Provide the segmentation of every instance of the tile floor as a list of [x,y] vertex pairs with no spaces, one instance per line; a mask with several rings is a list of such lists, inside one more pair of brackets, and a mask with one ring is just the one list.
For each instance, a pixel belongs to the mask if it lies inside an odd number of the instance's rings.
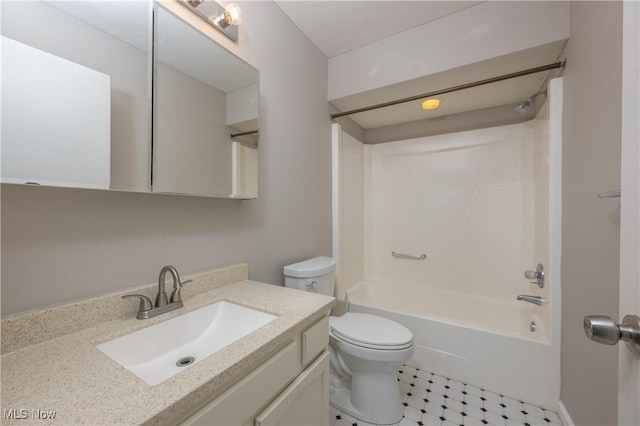
[[[460,425],[491,425],[510,426],[514,425],[535,426],[558,426],[563,425],[557,413],[517,400],[421,370],[406,366],[399,368],[398,378],[404,406],[404,417],[398,425],[435,425],[439,426]],[[330,420],[332,426],[367,426],[370,424],[358,420],[330,406]]]

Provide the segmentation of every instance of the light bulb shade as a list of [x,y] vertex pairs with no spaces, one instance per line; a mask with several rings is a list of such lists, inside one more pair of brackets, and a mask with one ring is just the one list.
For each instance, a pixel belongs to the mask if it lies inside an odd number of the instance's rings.
[[243,18],[243,13],[241,8],[236,4],[232,3],[225,8],[224,15],[223,13],[224,18],[223,18],[227,25],[237,25],[241,23]]
[[214,0],[178,0],[189,7],[193,12],[207,20],[213,27],[234,41],[238,41],[238,29],[237,25],[242,21],[242,10],[237,4],[230,4],[225,8]]

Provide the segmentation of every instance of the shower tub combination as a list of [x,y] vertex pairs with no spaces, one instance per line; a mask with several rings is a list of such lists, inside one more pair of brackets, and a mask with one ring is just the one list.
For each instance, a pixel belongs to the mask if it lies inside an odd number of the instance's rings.
[[[349,311],[375,314],[389,318],[409,328],[414,335],[415,351],[408,365],[553,410],[558,410],[560,383],[560,179],[562,79],[550,81],[548,102],[534,120],[519,124],[375,145],[364,145],[334,126],[334,255],[338,260],[336,296],[346,299]],[[522,273],[535,267],[538,262],[545,266],[545,288],[529,283]],[[521,294],[540,297],[545,301],[541,306],[516,299]],[[405,252],[410,256],[394,256],[391,252]]]
[[[414,335],[415,351],[408,365],[528,402],[557,410],[557,396],[551,391],[560,373],[549,368],[555,364],[557,354],[550,342],[545,318],[548,305],[541,310],[536,306],[529,306],[448,292],[405,284],[363,281],[348,291],[349,311],[383,316],[399,323],[410,329]],[[529,331],[532,320],[536,325],[536,332]]]

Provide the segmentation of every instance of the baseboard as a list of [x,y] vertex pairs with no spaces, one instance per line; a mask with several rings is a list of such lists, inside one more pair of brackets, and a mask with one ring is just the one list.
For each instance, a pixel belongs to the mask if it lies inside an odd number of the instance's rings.
[[562,402],[558,400],[558,413],[563,425],[566,426],[575,426],[575,425],[568,412],[566,408]]

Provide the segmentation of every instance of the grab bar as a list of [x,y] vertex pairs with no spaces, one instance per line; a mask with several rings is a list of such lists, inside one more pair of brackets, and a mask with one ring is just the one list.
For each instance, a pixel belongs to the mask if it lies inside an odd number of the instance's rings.
[[391,253],[393,257],[400,258],[413,259],[418,260],[422,260],[426,259],[427,255],[425,254],[416,254],[398,253],[394,251],[391,252]]

